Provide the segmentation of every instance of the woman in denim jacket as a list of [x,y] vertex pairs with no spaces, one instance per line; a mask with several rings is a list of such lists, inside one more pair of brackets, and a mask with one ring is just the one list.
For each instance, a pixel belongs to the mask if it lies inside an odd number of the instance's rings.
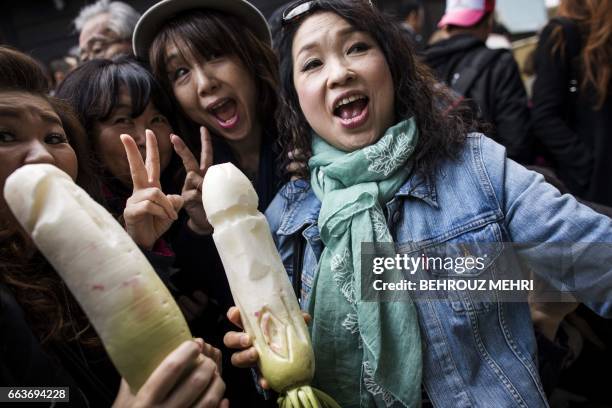
[[[316,358],[315,385],[334,397],[342,407],[389,407],[420,406],[423,387],[432,403],[437,407],[548,406],[536,366],[536,345],[528,304],[521,298],[506,299],[501,290],[470,291],[438,291],[439,299],[412,290],[390,291],[393,302],[369,290],[374,278],[392,282],[388,275],[412,280],[454,278],[491,282],[520,269],[518,262],[526,263],[533,272],[557,288],[567,287],[602,314],[609,313],[612,272],[612,253],[594,245],[580,245],[566,249],[553,243],[612,243],[612,221],[577,203],[571,195],[562,196],[540,176],[507,159],[504,148],[482,135],[469,132],[470,126],[458,109],[446,111],[445,97],[402,39],[400,31],[365,1],[301,1],[285,10],[279,42],[282,82],[286,104],[283,116],[285,150],[299,149],[309,154],[308,175],[283,187],[266,212],[276,244],[304,308],[312,315],[311,332]],[[413,276],[405,265],[389,265],[383,274],[374,276],[363,242],[392,242],[398,254],[425,260],[439,256],[454,260],[478,259],[481,263],[470,268],[418,268]],[[253,363],[258,357],[253,348],[235,353],[232,359],[237,366]],[[225,339],[227,346],[239,349],[249,345],[248,335],[228,333]],[[568,282],[571,272],[561,255],[573,255],[578,273]],[[510,242],[530,243],[515,250],[509,246]],[[230,317],[239,321],[237,310],[230,310]]]

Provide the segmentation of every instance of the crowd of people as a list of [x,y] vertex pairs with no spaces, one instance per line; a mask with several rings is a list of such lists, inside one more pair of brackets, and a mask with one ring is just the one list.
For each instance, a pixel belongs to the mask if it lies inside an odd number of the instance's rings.
[[[39,63],[21,51],[0,44],[0,191],[11,172],[30,163],[51,163],[67,173],[122,224],[174,296],[196,338],[171,352],[136,394],[118,375],[89,321],[52,266],[39,253],[0,196],[0,386],[69,386],[73,406],[263,407],[276,405],[274,394],[257,369],[258,353],[242,327],[202,203],[202,180],[210,166],[231,161],[250,179],[259,197],[259,210],[265,212],[274,240],[308,322],[316,359],[314,385],[332,396],[343,407],[554,406],[558,403],[611,403],[602,381],[593,377],[591,361],[612,362],[612,247],[612,204],[611,118],[612,2],[608,0],[561,0],[558,12],[543,29],[535,55],[536,78],[530,100],[511,51],[486,47],[494,25],[495,0],[448,1],[433,44],[423,39],[424,8],[420,1],[399,0],[394,17],[364,0],[300,0],[279,9],[269,21],[247,0],[163,0],[141,14],[120,1],[100,0],[83,8],[73,22],[79,34],[79,66],[64,59],[52,87]],[[536,300],[509,303],[495,297],[481,299],[450,292],[441,301],[407,298],[392,303],[362,300],[362,242],[392,242],[399,253],[422,254],[437,246],[530,243],[531,247],[509,251],[508,259],[491,255],[480,277],[491,279],[514,268],[530,269],[536,281],[572,292],[574,302],[548,303]],[[549,244],[581,243],[573,252],[572,281],[552,267],[559,253],[547,250]],[[572,377],[585,384],[568,389],[567,372],[578,366]]]

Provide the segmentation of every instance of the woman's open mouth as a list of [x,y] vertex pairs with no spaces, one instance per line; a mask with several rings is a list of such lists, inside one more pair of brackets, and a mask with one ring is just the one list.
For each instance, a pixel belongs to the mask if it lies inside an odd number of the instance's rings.
[[239,117],[236,100],[229,98],[225,98],[214,104],[214,105],[206,110],[213,115],[213,116],[217,121],[220,127],[224,129],[232,129],[239,123]]
[[340,100],[335,104],[333,112],[334,116],[338,117],[343,127],[350,128],[355,128],[361,126],[368,118],[368,112],[369,98],[364,95],[351,95]]

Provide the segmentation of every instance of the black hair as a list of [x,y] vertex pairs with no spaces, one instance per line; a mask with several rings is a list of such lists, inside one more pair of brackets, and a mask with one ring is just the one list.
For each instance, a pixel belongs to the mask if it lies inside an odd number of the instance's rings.
[[[68,74],[57,90],[56,96],[68,102],[76,112],[81,123],[87,132],[92,150],[91,155],[93,164],[106,187],[111,189],[118,197],[130,193],[106,171],[103,164],[96,153],[97,149],[93,138],[96,122],[103,122],[109,118],[119,103],[121,91],[126,89],[131,99],[131,117],[135,118],[141,115],[149,103],[153,104],[160,113],[166,117],[172,129],[176,129],[176,116],[170,97],[157,81],[146,65],[138,61],[132,56],[123,55],[112,59],[96,59],[86,62]],[[185,175],[179,159],[173,154],[169,166],[162,172],[161,181],[165,193],[177,193]],[[106,208],[116,215],[122,213],[123,207],[106,201]]]
[[174,112],[169,97],[150,72],[147,67],[130,56],[121,56],[112,60],[102,59],[91,60],[83,64],[67,75],[57,90],[56,96],[69,102],[77,112],[80,120],[90,137],[96,122],[102,122],[109,118],[115,108],[118,104],[121,91],[126,88],[131,100],[131,114],[133,118],[140,116],[150,102],[173,124]]
[[[156,36],[149,50],[149,58],[153,72],[166,91],[172,96],[172,87],[166,69],[166,57],[165,52],[167,44],[174,44],[180,52],[188,52],[195,56],[207,60],[216,55],[234,54],[251,74],[256,87],[258,100],[257,109],[257,115],[260,119],[262,128],[267,130],[263,136],[272,139],[276,138],[275,132],[270,133],[270,129],[275,129],[274,116],[278,103],[278,61],[269,45],[260,39],[236,17],[225,13],[211,10],[192,10],[179,14],[166,21]],[[199,137],[192,141],[192,147],[199,147]]]

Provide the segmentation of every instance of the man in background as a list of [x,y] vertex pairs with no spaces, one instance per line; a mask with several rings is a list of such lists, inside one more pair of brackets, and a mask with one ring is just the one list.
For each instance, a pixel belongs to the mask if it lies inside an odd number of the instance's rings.
[[528,138],[530,116],[527,96],[520,76],[519,69],[510,50],[502,49],[491,50],[484,44],[493,27],[494,0],[447,0],[445,13],[438,25],[449,37],[429,46],[424,55],[425,61],[439,78],[457,93],[459,98],[464,98],[470,101],[480,119],[490,123],[494,128],[486,134],[505,146],[509,157],[524,164],[531,162],[531,145]]
[[421,34],[424,23],[424,7],[421,0],[401,0],[386,7],[384,11],[385,11],[394,16],[399,22],[404,33],[417,52],[423,51],[424,45],[424,40]]
[[95,3],[84,7],[74,21],[74,25],[79,33],[79,53],[81,63],[96,58],[110,58],[119,54],[132,54],[132,35],[140,14],[128,4],[118,1],[100,0]]
[[52,60],[49,64],[49,69],[52,75],[53,89],[57,88],[64,79],[66,75],[72,71],[77,66],[78,62],[76,58],[68,55],[63,57]]

